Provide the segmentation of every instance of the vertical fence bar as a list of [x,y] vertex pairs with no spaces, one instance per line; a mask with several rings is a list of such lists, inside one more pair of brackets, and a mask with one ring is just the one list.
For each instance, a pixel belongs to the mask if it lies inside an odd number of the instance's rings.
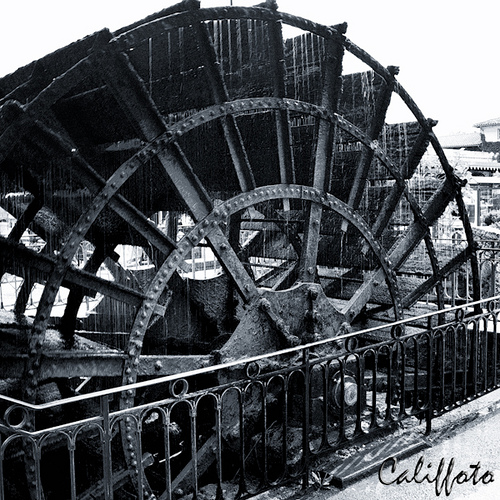
[[76,444],[74,440],[74,436],[70,436],[70,439],[68,448],[69,454],[70,478],[70,482],[71,500],[76,500],[77,497],[76,492],[76,482],[75,459],[75,448]]
[[268,382],[264,381],[262,384],[262,419],[263,423],[262,438],[263,451],[264,467],[264,475],[263,480],[265,485],[267,486],[269,481],[268,474],[268,445],[267,410],[267,404],[268,386]]
[[138,498],[143,500],[144,494],[144,467],[142,459],[143,454],[142,451],[142,419],[138,418],[136,426],[135,438],[137,453],[131,465],[136,468],[134,470],[137,476],[137,480]]
[[284,447],[283,451],[284,455],[284,477],[287,478],[289,474],[288,465],[288,414],[289,410],[288,387],[288,377],[284,376],[283,381],[284,398],[283,405],[283,439]]
[[346,434],[346,428],[345,399],[345,367],[346,361],[346,359],[339,360],[340,386],[340,394],[338,403],[339,405],[339,433],[338,438],[337,445],[342,445],[347,441]]
[[40,441],[36,440],[34,443],[35,468],[36,496],[37,500],[43,500],[44,498],[43,491],[43,487],[41,477],[41,464],[42,452],[40,444]]
[[162,497],[165,500],[172,500],[172,481],[171,458],[170,460],[171,454],[170,437],[171,417],[170,408],[167,408],[165,413],[164,430],[163,434],[164,436],[165,465],[165,491]]
[[198,474],[197,451],[197,409],[195,404],[190,404],[190,414],[191,436],[191,454],[192,462],[193,490],[193,500],[196,500],[198,497]]
[[354,433],[355,436],[361,436],[363,433],[361,423],[361,418],[362,406],[361,402],[363,386],[364,378],[364,366],[363,362],[364,358],[362,356],[356,355],[357,373],[357,389],[356,412],[356,421]]
[[493,387],[496,388],[497,386],[497,373],[498,353],[497,349],[498,349],[497,317],[496,312],[492,312],[493,329],[492,333],[493,337]]
[[472,390],[471,395],[473,396],[477,393],[478,375],[478,324],[476,320],[473,323],[473,329],[471,337],[471,352],[470,358],[471,362]]
[[446,335],[445,330],[439,330],[441,339],[438,344],[439,370],[438,374],[439,378],[439,410],[443,410],[445,406],[445,375],[446,355]]
[[386,423],[392,422],[392,413],[391,408],[393,389],[393,383],[392,379],[393,377],[393,361],[392,357],[393,355],[393,345],[387,345],[388,358],[387,379],[387,387],[386,406],[385,419]]
[[427,374],[428,396],[427,406],[426,413],[426,430],[425,434],[428,435],[430,434],[431,430],[433,411],[433,374],[432,374],[434,366],[433,359],[433,341],[434,335],[432,331],[429,331],[428,337],[427,350]]
[[222,482],[222,413],[222,401],[220,395],[216,395],[215,405],[216,417],[216,460],[217,480],[217,484],[216,499],[219,500],[223,499]]
[[481,344],[482,344],[482,372],[483,380],[482,389],[485,393],[488,387],[488,336],[489,338],[488,331],[488,320],[487,315],[481,322],[482,327],[480,333],[480,337],[482,340]]
[[464,325],[464,338],[463,371],[463,400],[467,399],[468,376],[469,364],[469,359],[468,355],[469,351],[469,334],[468,325]]
[[413,391],[412,414],[416,414],[420,412],[418,396],[419,388],[418,384],[419,378],[419,373],[420,355],[419,351],[420,347],[418,337],[413,337],[414,353],[414,370]]
[[326,362],[323,366],[323,404],[322,408],[323,414],[323,418],[322,433],[320,449],[321,451],[327,445],[328,441],[328,431],[329,395],[329,385],[330,363]]
[[457,357],[458,353],[457,348],[457,344],[458,328],[456,324],[452,330],[453,334],[451,337],[452,364],[451,391],[451,403],[455,406],[457,396],[456,392],[457,380]]
[[490,286],[490,292],[489,296],[493,298],[496,294],[496,267],[497,265],[495,257],[496,257],[496,253],[492,255],[491,262]]
[[304,461],[303,480],[302,488],[305,489],[309,486],[309,461],[310,457],[309,448],[310,420],[310,353],[308,348],[304,348],[303,353],[304,379],[304,402],[303,425],[303,457]]
[[370,429],[374,429],[378,427],[377,414],[377,382],[378,360],[378,349],[373,349],[374,364],[372,376],[372,405],[371,418]]
[[240,497],[247,493],[246,476],[246,461],[245,456],[246,452],[245,441],[245,397],[246,391],[242,389],[239,394],[240,404],[240,410],[239,414],[240,424],[240,475],[238,497]]
[[401,369],[400,384],[400,409],[398,417],[400,419],[404,418],[406,414],[406,341],[401,342],[397,342],[401,350],[401,360],[400,364]]
[[3,465],[4,457],[4,450],[3,441],[1,433],[0,434],[0,499],[5,499],[4,475]]
[[103,433],[103,468],[104,494],[105,500],[113,500],[112,458],[111,451],[112,433],[109,412],[109,404],[108,395],[100,396],[100,405],[102,421]]
[[453,272],[451,276],[451,305],[454,306],[456,305],[457,293],[457,277],[456,272]]

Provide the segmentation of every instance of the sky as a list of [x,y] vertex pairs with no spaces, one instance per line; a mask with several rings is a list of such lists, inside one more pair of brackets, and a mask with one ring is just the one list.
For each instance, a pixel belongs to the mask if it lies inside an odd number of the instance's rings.
[[[346,36],[385,66],[400,66],[399,81],[417,104],[425,116],[438,120],[436,132],[440,136],[474,131],[473,124],[500,116],[500,49],[499,26],[500,2],[496,0],[418,0],[411,2],[400,0],[278,0],[279,10],[329,25],[348,22]],[[166,0],[144,0],[132,2],[127,0],[88,0],[81,2],[62,0],[9,0],[1,7],[0,28],[0,77],[12,72],[24,65],[102,28],[108,28],[112,31],[137,21],[176,2]],[[388,122],[405,121],[411,118],[395,98],[388,116]],[[229,5],[231,0],[201,0],[201,7]],[[245,0],[233,0],[233,5],[248,6],[259,2]],[[346,57],[345,71],[349,72],[349,62]]]

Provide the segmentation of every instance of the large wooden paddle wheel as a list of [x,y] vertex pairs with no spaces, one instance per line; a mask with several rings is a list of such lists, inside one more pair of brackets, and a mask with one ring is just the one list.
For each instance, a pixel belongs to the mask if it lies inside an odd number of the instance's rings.
[[[188,0],[114,33],[103,30],[43,58],[0,80],[0,169],[4,223],[12,226],[0,240],[2,290],[12,286],[10,307],[2,302],[0,369],[4,391],[30,401],[62,396],[115,384],[130,384],[142,377],[156,377],[338,335],[367,321],[395,321],[428,293],[440,308],[447,302],[442,282],[447,275],[468,260],[476,270],[473,238],[461,194],[461,181],[454,175],[432,130],[433,120],[427,120],[396,79],[397,67],[384,67],[346,37],[346,25],[325,26],[279,12],[272,1],[253,8],[199,8],[198,2]],[[430,231],[451,209],[465,238],[465,249],[439,257]],[[402,101],[414,117],[414,122],[392,125],[385,123],[392,97]],[[438,176],[424,182],[419,162],[430,143],[439,157]],[[348,57],[366,66],[364,73],[342,74]],[[127,391],[120,402],[122,409],[133,405],[135,392]],[[133,264],[123,255],[140,252]],[[475,272],[473,294],[479,294]],[[85,314],[89,302],[98,304]]]

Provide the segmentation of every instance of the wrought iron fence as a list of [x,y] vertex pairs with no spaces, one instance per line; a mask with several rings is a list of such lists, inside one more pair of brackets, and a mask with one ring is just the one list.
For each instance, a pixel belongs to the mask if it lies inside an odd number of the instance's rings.
[[[348,333],[337,338],[189,372],[42,404],[29,404],[1,395],[0,498],[108,499],[145,498],[149,499],[196,498],[233,498],[247,496],[291,480],[301,481],[307,487],[314,462],[322,454],[388,431],[404,419],[417,425],[426,422],[421,432],[431,432],[432,418],[498,387],[498,334],[499,297],[416,317],[386,326]],[[124,404],[133,394],[136,405],[130,409]]]

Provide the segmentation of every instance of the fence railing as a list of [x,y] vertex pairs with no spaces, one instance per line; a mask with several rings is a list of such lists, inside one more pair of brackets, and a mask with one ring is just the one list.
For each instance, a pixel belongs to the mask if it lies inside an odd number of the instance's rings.
[[[203,491],[206,498],[234,498],[250,495],[284,482],[297,480],[307,487],[315,459],[322,454],[388,431],[404,418],[418,425],[423,421],[422,432],[430,432],[432,418],[498,387],[498,334],[499,296],[494,298],[398,322],[387,326],[349,333],[336,338],[207,368],[42,404],[30,404],[0,395],[1,414],[0,433],[0,497],[7,499],[115,499],[138,498],[175,499]],[[131,395],[135,395],[135,407],[126,409],[120,402]]]

